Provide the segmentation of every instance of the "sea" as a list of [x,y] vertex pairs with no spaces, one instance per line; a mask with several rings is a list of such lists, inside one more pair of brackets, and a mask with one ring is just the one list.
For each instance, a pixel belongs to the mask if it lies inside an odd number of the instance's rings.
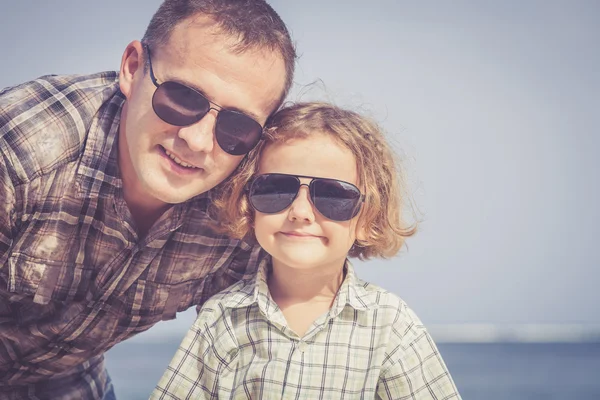
[[[454,379],[463,399],[486,400],[600,400],[600,342],[586,343],[503,343],[438,343],[438,347]],[[115,386],[118,400],[137,400],[148,399],[149,395],[161,376],[178,346],[181,340],[166,336],[165,340],[154,339],[150,341],[131,340],[119,344],[109,351],[106,356],[107,367]]]

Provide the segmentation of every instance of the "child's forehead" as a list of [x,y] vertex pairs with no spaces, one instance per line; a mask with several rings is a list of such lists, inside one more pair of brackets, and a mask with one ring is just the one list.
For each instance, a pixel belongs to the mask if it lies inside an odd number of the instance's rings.
[[281,151],[294,151],[294,149],[316,147],[325,145],[331,148],[338,148],[342,150],[350,151],[347,145],[340,140],[336,139],[333,133],[322,131],[302,131],[300,132],[289,132],[280,133],[275,140],[267,144],[263,150],[263,154],[267,150],[277,149]]
[[270,143],[263,149],[259,165],[259,173],[283,173],[295,175],[316,176],[337,179],[357,184],[358,179],[356,159],[350,150],[329,136],[325,135],[312,135],[305,138],[296,138],[282,142]]
[[299,137],[292,137],[288,139],[272,142],[267,144],[262,151],[261,157],[261,162],[267,161],[272,162],[279,159],[283,155],[291,157],[298,157],[309,156],[313,162],[321,158],[327,159],[336,158],[351,158],[356,163],[354,156],[349,148],[338,140],[327,134],[321,134],[318,133]]

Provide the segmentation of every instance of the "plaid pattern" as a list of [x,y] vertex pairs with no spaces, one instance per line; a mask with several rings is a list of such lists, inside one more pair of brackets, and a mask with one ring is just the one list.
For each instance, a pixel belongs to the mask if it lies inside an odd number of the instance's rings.
[[254,273],[262,253],[259,248],[215,234],[208,226],[207,206],[210,200],[208,195],[199,196],[166,212],[143,239],[137,236],[132,217],[124,200],[117,162],[117,137],[124,96],[120,93],[115,71],[86,76],[47,76],[0,92],[0,399],[102,399],[106,381],[102,354],[116,344],[149,328],[159,321],[173,319],[177,312],[202,303],[212,295],[235,282]]
[[266,279],[268,261],[264,260],[259,268],[259,272],[254,279],[238,283],[210,299],[203,307],[152,395],[151,399],[348,399],[460,399],[457,389],[434,343],[416,315],[396,296],[376,286],[357,279],[351,265],[347,262],[347,274],[330,311],[315,321],[304,337],[300,338],[287,326],[284,316],[269,294]]

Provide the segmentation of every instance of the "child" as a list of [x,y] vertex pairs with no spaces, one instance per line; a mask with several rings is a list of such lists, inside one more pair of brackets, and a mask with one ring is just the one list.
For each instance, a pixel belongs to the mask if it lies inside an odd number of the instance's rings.
[[255,279],[238,282],[206,302],[152,395],[154,399],[460,399],[459,394],[433,341],[417,317],[400,298],[379,287],[359,280],[347,258],[391,257],[399,251],[405,239],[416,231],[414,226],[405,228],[401,218],[401,187],[393,156],[379,128],[366,118],[328,104],[305,103],[291,106],[278,112],[270,122],[263,141],[245,160],[216,203],[222,228],[235,237],[254,234],[261,247],[271,255],[259,267]]

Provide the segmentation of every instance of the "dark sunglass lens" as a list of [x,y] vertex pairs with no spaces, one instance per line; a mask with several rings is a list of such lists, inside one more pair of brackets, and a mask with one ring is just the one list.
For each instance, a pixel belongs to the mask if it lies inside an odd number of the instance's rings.
[[216,125],[216,139],[220,147],[226,152],[232,155],[244,155],[254,148],[260,139],[262,134],[262,126],[257,122],[248,116],[238,112],[227,110],[221,110],[218,115]]
[[311,197],[314,205],[319,212],[326,218],[337,221],[346,221],[351,219],[357,215],[360,209],[361,201],[361,193],[354,185],[341,181],[329,179],[315,179],[311,184]]
[[291,205],[297,195],[300,184],[298,179],[292,176],[273,174],[259,175],[253,182],[250,189],[249,198],[251,205],[258,211],[264,213],[276,213],[285,209]]
[[195,90],[177,82],[169,81],[161,84],[154,93],[152,102],[155,113],[164,121],[172,125],[179,126],[185,126],[190,125],[200,120],[210,110],[210,105],[207,99]]

